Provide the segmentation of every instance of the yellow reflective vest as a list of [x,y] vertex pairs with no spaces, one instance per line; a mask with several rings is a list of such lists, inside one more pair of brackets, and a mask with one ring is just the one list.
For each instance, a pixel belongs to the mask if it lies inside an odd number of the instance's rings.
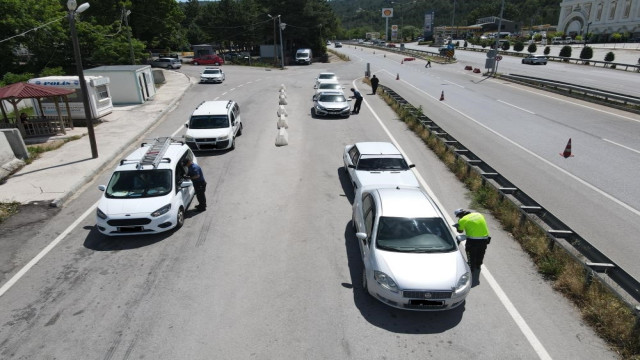
[[484,217],[482,214],[474,212],[464,216],[458,220],[458,228],[465,231],[467,238],[472,239],[486,239],[489,235],[488,228]]

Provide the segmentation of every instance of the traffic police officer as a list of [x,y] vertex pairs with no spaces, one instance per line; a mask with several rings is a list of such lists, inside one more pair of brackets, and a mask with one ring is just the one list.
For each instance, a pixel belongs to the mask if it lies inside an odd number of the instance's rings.
[[482,214],[463,209],[458,209],[454,211],[454,215],[458,218],[458,223],[454,225],[459,233],[466,232],[466,237],[465,250],[467,255],[468,263],[472,271],[476,270],[480,270],[486,250],[491,238],[488,229],[484,216]]

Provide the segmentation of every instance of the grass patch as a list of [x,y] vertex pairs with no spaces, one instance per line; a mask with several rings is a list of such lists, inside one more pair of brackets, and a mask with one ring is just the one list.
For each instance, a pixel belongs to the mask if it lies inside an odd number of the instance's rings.
[[43,153],[50,151],[55,150],[61,147],[68,142],[80,139],[83,136],[79,135],[75,135],[68,138],[57,140],[52,141],[40,144],[36,144],[27,146],[27,149],[29,154],[29,158],[25,160],[25,163],[28,164],[32,163],[35,159],[39,158]]
[[4,222],[7,219],[13,215],[19,212],[19,208],[20,204],[19,202],[0,202],[0,223]]
[[348,56],[336,51],[331,49],[327,49],[327,52],[329,52],[340,58],[341,60],[346,61],[350,61],[350,59]]
[[472,208],[483,208],[490,212],[500,223],[505,231],[508,231],[530,257],[542,276],[552,282],[552,286],[575,304],[581,312],[583,319],[625,359],[640,360],[640,321],[629,306],[607,287],[599,282],[597,278],[590,278],[585,268],[577,259],[567,252],[560,245],[550,246],[553,240],[548,237],[546,230],[523,214],[518,205],[506,200],[494,187],[486,183],[476,170],[459,157],[437,136],[417,119],[422,118],[422,108],[419,109],[419,115],[412,111],[413,107],[407,104],[401,105],[383,88],[381,96],[398,115],[400,120],[406,123],[422,140],[465,185],[469,191]]

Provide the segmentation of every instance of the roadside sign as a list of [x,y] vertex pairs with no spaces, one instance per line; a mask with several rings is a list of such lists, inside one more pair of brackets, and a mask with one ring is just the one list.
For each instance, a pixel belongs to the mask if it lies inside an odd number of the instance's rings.
[[502,60],[502,56],[501,55],[497,55],[495,58],[496,61],[498,61]]

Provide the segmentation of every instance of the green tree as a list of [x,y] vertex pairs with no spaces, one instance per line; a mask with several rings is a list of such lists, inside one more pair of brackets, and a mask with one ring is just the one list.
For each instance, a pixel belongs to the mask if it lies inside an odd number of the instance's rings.
[[527,50],[530,54],[535,53],[537,50],[537,46],[536,44],[532,42],[532,43],[528,45]]
[[582,48],[580,55],[580,59],[588,60],[592,58],[593,56],[593,50],[590,46],[586,46]]
[[516,41],[516,43],[514,45],[514,51],[519,52],[521,52],[524,48],[524,43],[521,41]]
[[613,33],[610,37],[610,40],[613,42],[617,43],[622,41],[622,34],[615,32],[617,33]]
[[562,47],[559,53],[559,56],[562,57],[567,57],[567,58],[571,57],[572,50],[571,46],[566,45]]

